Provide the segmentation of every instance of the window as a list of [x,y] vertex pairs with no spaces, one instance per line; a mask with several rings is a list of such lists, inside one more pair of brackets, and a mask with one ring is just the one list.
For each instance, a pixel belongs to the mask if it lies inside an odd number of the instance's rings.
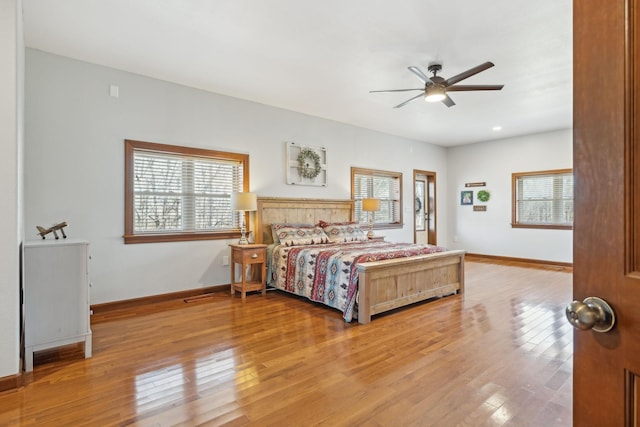
[[380,200],[380,211],[372,212],[373,216],[374,228],[398,228],[402,227],[402,173],[357,168],[351,167],[351,177],[352,197],[355,201],[355,205],[354,220],[364,224],[369,222],[368,212],[362,210],[362,200],[365,198],[375,198]]
[[512,227],[572,229],[573,224],[574,210],[573,197],[573,174],[571,169],[518,173],[512,174],[513,199],[512,206]]
[[248,177],[248,155],[135,141],[125,140],[125,243],[138,243],[232,238],[238,236],[241,222],[241,214],[231,210],[230,199],[232,191],[248,191],[249,186]]

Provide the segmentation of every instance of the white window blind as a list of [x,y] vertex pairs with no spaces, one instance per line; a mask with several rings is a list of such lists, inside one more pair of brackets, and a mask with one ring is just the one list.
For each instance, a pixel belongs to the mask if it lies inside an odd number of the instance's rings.
[[574,210],[573,196],[574,192],[572,171],[568,170],[552,171],[523,174],[514,174],[514,224],[519,225],[559,226],[568,227],[573,226]]
[[239,215],[230,209],[230,196],[233,191],[243,191],[243,166],[241,162],[221,159],[211,159],[168,153],[162,153],[143,150],[134,150],[134,233],[184,232],[239,229]]
[[366,224],[369,220],[369,212],[362,211],[362,200],[365,198],[374,198],[380,200],[380,211],[372,212],[373,218],[374,226],[393,225],[397,225],[401,224],[401,174],[371,170],[354,168],[352,171],[353,182],[352,183],[352,197],[355,201],[355,221]]

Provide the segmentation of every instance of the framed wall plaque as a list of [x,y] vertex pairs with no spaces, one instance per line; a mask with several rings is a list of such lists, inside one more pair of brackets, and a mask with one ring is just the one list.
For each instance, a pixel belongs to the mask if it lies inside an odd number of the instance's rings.
[[304,146],[291,142],[286,142],[286,180],[287,184],[318,186],[327,186],[327,149],[323,147]]
[[460,204],[463,205],[472,205],[473,203],[473,191],[461,191],[460,198]]

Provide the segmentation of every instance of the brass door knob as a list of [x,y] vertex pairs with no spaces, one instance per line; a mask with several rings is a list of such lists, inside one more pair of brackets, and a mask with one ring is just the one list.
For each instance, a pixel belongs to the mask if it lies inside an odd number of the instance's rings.
[[565,314],[570,324],[575,328],[581,330],[587,330],[591,329],[597,332],[608,332],[615,326],[615,313],[609,304],[601,298],[595,297],[587,297],[582,302],[578,301],[573,301],[566,307]]

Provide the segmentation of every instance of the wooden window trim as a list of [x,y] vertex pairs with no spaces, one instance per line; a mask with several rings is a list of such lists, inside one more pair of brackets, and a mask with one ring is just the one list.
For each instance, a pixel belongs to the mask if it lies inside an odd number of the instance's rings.
[[[212,150],[178,146],[125,139],[125,205],[124,214],[125,232],[123,236],[125,244],[165,242],[231,239],[240,237],[240,230],[232,230],[205,232],[184,232],[135,234],[133,218],[134,205],[133,201],[134,193],[133,177],[134,173],[134,167],[133,154],[136,149],[176,154],[181,154],[188,156],[231,160],[235,160],[243,163],[243,191],[249,191],[249,156],[245,154],[234,153]],[[246,211],[245,216],[245,223],[249,224],[249,217]]]
[[570,168],[566,169],[562,169],[526,172],[512,173],[512,216],[511,227],[514,228],[541,229],[547,229],[570,230],[574,229],[572,225],[544,224],[521,224],[517,222],[516,213],[517,215],[516,208],[517,202],[516,198],[517,190],[517,182],[518,178],[525,176],[556,175],[571,173],[573,173],[573,169]]

